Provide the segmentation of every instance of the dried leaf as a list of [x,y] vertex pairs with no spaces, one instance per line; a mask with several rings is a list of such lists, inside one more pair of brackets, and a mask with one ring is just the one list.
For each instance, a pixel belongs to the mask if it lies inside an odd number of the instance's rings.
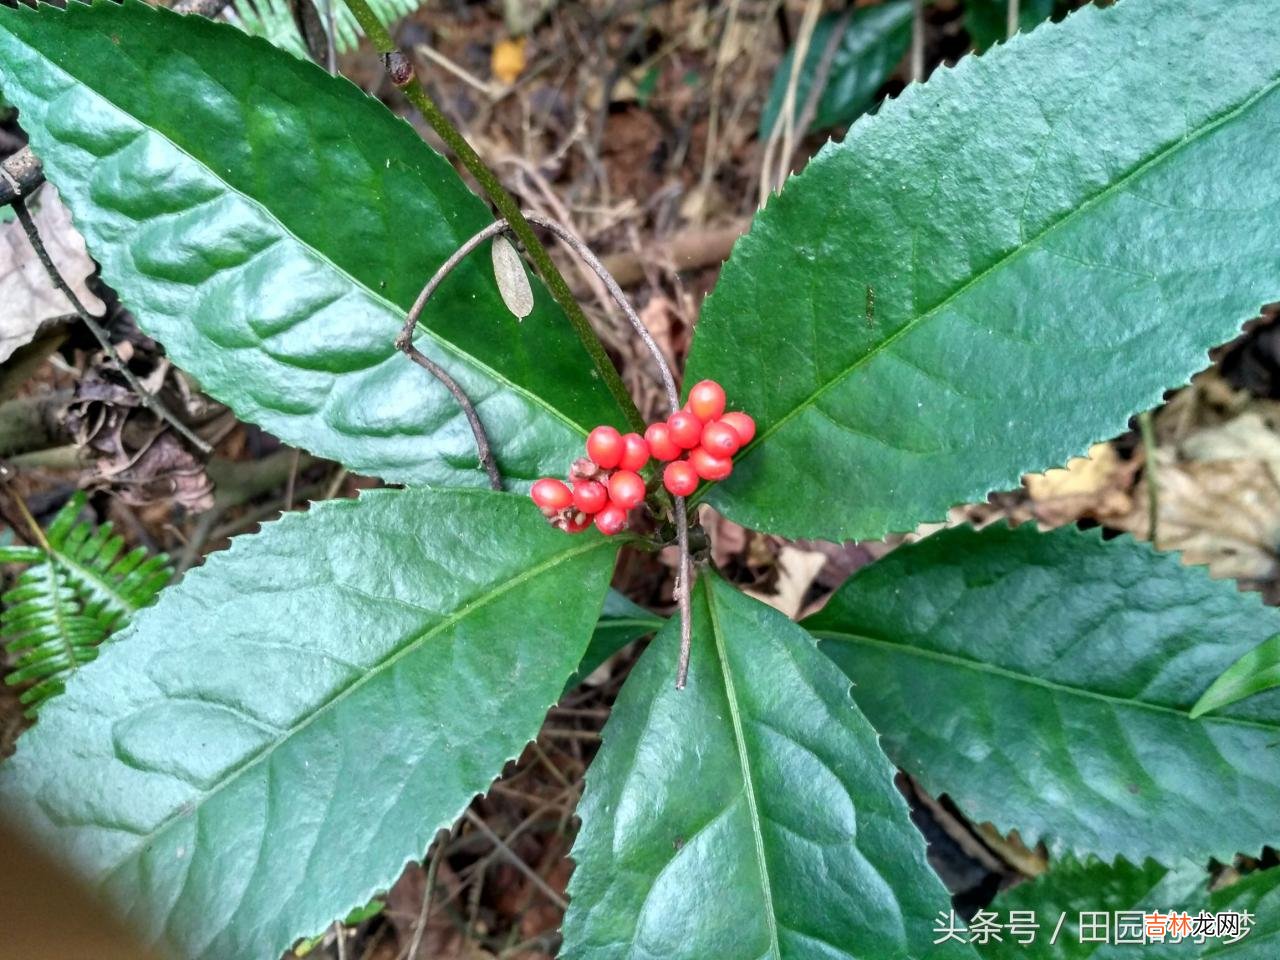
[[[0,229],[0,304],[0,363],[9,358],[13,352],[33,339],[45,321],[75,312],[72,304],[52,283],[29,241],[21,223],[14,221]],[[46,185],[30,205],[32,217],[51,258],[85,308],[95,314],[102,314],[106,305],[87,288],[86,281],[96,268],[88,255],[84,241],[72,224],[69,213],[52,185]]]
[[[1277,565],[1276,544],[1280,542],[1280,488],[1273,466],[1262,460],[1242,460],[1173,462],[1171,451],[1158,457],[1157,478],[1158,507],[1157,544],[1161,550],[1179,550],[1188,564],[1208,564],[1212,576],[1219,578],[1263,579],[1274,575]],[[1146,504],[1146,478],[1134,490],[1135,509],[1128,516],[1110,521],[1109,525],[1130,531],[1143,539],[1151,536]]]
[[494,47],[491,60],[491,70],[494,77],[505,85],[513,84],[526,67],[525,44],[525,37],[515,39],[505,39],[497,43]]
[[[1275,405],[1261,400],[1230,420],[1188,433],[1178,442],[1157,449],[1155,476],[1158,508],[1157,545],[1162,549],[1183,551],[1187,563],[1208,564],[1212,576],[1251,579],[1269,578],[1275,574],[1278,560],[1276,544],[1280,543],[1280,436],[1271,425]],[[1139,537],[1150,538],[1146,488],[1150,478],[1145,476],[1133,493],[1133,509],[1125,516],[1107,519],[1108,525],[1130,531]]]
[[1132,488],[1134,475],[1141,465],[1140,461],[1123,461],[1110,443],[1098,443],[1091,448],[1087,457],[1071,458],[1065,467],[1025,476],[1024,481],[1036,517],[1047,525],[1060,526],[1087,516],[1100,519],[1129,513],[1133,508]]
[[801,613],[807,592],[826,562],[826,555],[815,551],[805,551],[789,545],[782,547],[777,560],[778,578],[773,594],[749,590],[743,591],[794,619]]
[[313,0],[289,0],[288,6],[310,57],[319,65],[326,66],[328,62],[329,38],[325,23]]
[[519,254],[511,243],[501,234],[494,238],[491,250],[495,278],[499,291],[506,306],[521,321],[532,312],[534,304],[532,289]]
[[167,426],[141,405],[140,398],[127,387],[104,376],[101,368],[93,367],[79,380],[65,420],[78,446],[85,447],[94,459],[94,474],[86,483],[110,489],[125,504],[144,507],[159,500],[170,500],[195,513],[213,507],[213,487],[202,463]]

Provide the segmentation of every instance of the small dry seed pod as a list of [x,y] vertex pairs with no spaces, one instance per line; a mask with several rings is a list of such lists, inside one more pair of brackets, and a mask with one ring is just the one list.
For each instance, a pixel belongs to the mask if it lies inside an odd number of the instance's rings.
[[584,457],[576,459],[571,466],[569,474],[570,481],[577,480],[602,479],[607,473],[589,458]]
[[521,322],[532,312],[534,301],[532,289],[520,257],[515,248],[505,236],[498,234],[493,240],[491,251],[495,280],[504,303],[514,316]]

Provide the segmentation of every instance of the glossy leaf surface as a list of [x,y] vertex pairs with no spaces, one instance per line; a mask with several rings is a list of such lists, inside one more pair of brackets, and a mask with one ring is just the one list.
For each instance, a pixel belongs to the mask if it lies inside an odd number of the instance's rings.
[[[214,396],[290,443],[386,479],[414,483],[485,485],[466,418],[446,389],[393,348],[393,339],[421,285],[461,242],[492,219],[485,206],[411,127],[349,83],[229,26],[128,2],[0,10],[0,88],[19,109],[22,123],[109,282],[151,335]],[[504,475],[526,479],[565,468],[589,426],[620,417],[570,326],[540,286],[533,315],[521,323],[502,306],[486,251],[480,251],[447,280],[426,312],[418,346],[461,382],[485,423]]]
[[422,856],[428,844],[531,738],[583,653],[608,583],[616,548],[594,533],[571,537],[550,528],[527,498],[481,491],[375,491],[356,501],[330,501],[284,518],[213,556],[101,648],[99,659],[79,670],[0,770],[0,808],[95,880],[132,928],[184,958],[246,960],[273,957],[391,885],[407,860]]
[[[1048,873],[1000,893],[989,908],[1007,926],[1020,914],[1023,932],[1017,937],[1007,928],[1000,938],[978,943],[981,955],[999,960],[1024,960],[1029,954],[1040,960],[1085,960],[1105,956],[1106,944],[1096,939],[1101,937],[1099,914],[1107,914],[1107,938],[1113,936],[1111,922],[1117,912],[1167,912],[1184,906],[1197,896],[1205,900],[1208,876],[1203,866],[1184,860],[1172,870],[1151,860],[1138,867],[1121,859],[1112,864],[1092,859],[1082,862],[1069,858],[1051,863]],[[1028,941],[1026,920],[1032,917],[1039,927]]]
[[[1273,867],[1244,876],[1229,886],[1214,891],[1208,896],[1207,910],[1215,915],[1227,911],[1251,914],[1253,921],[1247,934],[1232,943],[1221,937],[1200,947],[1198,957],[1206,960],[1273,960],[1280,951],[1280,869]],[[1180,960],[1184,955],[1175,946],[1148,946],[1149,955],[1159,960]],[[1104,960],[1124,960],[1127,955],[1117,947],[1111,947]],[[1192,901],[1192,906],[1198,906],[1197,901]]]
[[1251,696],[1280,686],[1280,634],[1276,634],[1247,652],[1221,675],[1214,682],[1193,707],[1192,716],[1197,717]]
[[611,588],[606,595],[602,611],[591,640],[578,668],[568,682],[567,687],[575,686],[587,677],[610,657],[628,644],[655,631],[662,626],[664,619],[629,600],[626,596]]
[[1150,407],[1206,363],[1206,349],[1232,338],[1280,289],[1280,269],[1271,235],[1280,199],[1280,59],[1259,66],[1255,50],[1280,44],[1280,21],[1270,0],[1129,0],[1106,8],[1088,7],[934,75],[854,125],[844,143],[826,148],[768,204],[736,247],[702,313],[684,382],[713,378],[760,424],[754,444],[737,456],[733,476],[709,490],[708,501],[743,525],[791,536],[873,538],[942,518],[949,507],[1016,484],[1022,473],[1062,464],[1097,440],[1123,432],[1130,414]]
[[[1280,840],[1280,750],[1280,690],[1258,696],[1197,721],[1189,718],[1190,707],[1225,666],[1280,627],[1280,611],[1264,607],[1258,599],[1131,538],[1108,541],[1070,527],[1042,535],[1030,527],[955,528],[893,553],[853,577],[805,626],[825,640],[823,648],[853,680],[856,700],[883,738],[887,754],[936,793],[947,792],[970,817],[1019,831],[1028,844],[1046,838],[1052,848],[1111,859],[1230,858]],[[1231,798],[1231,815],[1223,816],[1224,796]]]
[[812,638],[785,617],[712,576],[700,581],[693,603],[694,640],[688,686],[681,692],[674,688],[680,624],[670,620],[633,669],[604,732],[604,744],[590,769],[580,813],[583,825],[573,850],[576,866],[561,956],[567,959],[715,960],[970,957],[969,947],[931,948],[930,926],[936,911],[948,905],[947,894],[924,860],[924,846],[893,783],[894,772],[877,747],[875,733],[850,701],[847,680],[819,653]]
[[[1006,960],[1033,956],[1040,960],[1124,960],[1138,956],[1160,960],[1274,960],[1280,937],[1280,868],[1253,872],[1211,893],[1206,890],[1208,877],[1202,865],[1182,860],[1170,870],[1151,862],[1139,869],[1119,860],[1116,864],[1065,862],[1053,864],[1045,875],[1000,895],[990,908],[1006,921],[1010,910],[1034,911],[1042,926],[1033,944],[1021,945],[1006,934],[1002,942],[990,942],[979,949],[984,956]],[[1207,913],[1216,916],[1228,912],[1252,916],[1245,934],[1207,934],[1173,942],[1168,933],[1161,939],[1141,920],[1145,914],[1186,914],[1190,920]],[[1056,943],[1050,945],[1051,931],[1063,913],[1067,915]],[[1117,920],[1127,924],[1125,943],[1118,943]],[[1082,912],[1087,929],[1082,943],[1080,925]],[[1154,935],[1142,943],[1149,931]]]
[[[872,104],[875,93],[891,75],[906,53],[911,38],[912,8],[910,0],[892,0],[887,3],[854,11],[847,16],[839,13],[825,15],[817,21],[796,86],[794,112],[797,120],[802,114],[816,80],[821,79],[819,69],[830,43],[836,43],[809,130],[821,130],[850,124]],[[759,125],[759,135],[766,139],[772,131],[785,97],[796,52],[794,46],[783,58],[775,73]]]

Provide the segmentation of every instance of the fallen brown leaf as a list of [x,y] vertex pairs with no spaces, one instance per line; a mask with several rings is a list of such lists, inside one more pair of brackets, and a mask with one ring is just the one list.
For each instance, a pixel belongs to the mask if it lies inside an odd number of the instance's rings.
[[[0,363],[34,338],[43,324],[53,318],[74,313],[72,303],[53,284],[30,243],[21,224],[14,220],[0,229],[0,292]],[[46,184],[30,205],[32,216],[51,258],[79,300],[90,313],[100,315],[105,309],[103,302],[88,289],[86,281],[96,269],[83,240],[72,224],[70,214],[51,184]]]

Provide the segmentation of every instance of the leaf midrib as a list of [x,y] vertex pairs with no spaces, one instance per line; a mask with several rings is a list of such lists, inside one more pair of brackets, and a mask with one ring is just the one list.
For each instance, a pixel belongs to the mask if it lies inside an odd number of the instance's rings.
[[75,674],[78,670],[75,645],[71,638],[68,626],[64,618],[63,603],[55,558],[51,553],[46,565],[48,571],[47,578],[51,590],[52,610],[59,639],[67,657],[68,675]]
[[747,802],[757,864],[761,876],[766,922],[770,944],[770,956],[780,960],[781,955],[777,919],[775,913],[771,883],[764,846],[764,838],[760,827],[761,819],[735,686],[713,597],[714,587],[708,583],[705,594],[717,656],[721,667],[729,710],[744,783],[744,792]]
[[1240,718],[1214,715],[1193,720],[1188,711],[1144,701],[1107,694],[1081,687],[1061,683],[968,657],[873,637],[848,631],[815,629],[810,632],[820,639],[838,642],[863,643],[911,656],[937,661],[953,666],[1037,686],[1051,691],[1100,701],[1133,709],[1141,709],[1182,719],[1194,724],[1220,723],[1262,730],[1272,734],[1280,734],[1280,725]]
[[418,635],[411,637],[367,669],[350,683],[336,691],[298,723],[283,730],[281,734],[234,767],[207,791],[190,803],[181,805],[147,834],[134,834],[139,839],[126,856],[102,873],[105,880],[145,850],[151,841],[168,830],[173,824],[194,814],[224,789],[274,754],[275,750],[295,737],[322,715],[374,678],[381,676],[398,661],[418,649],[432,637],[456,624],[487,604],[565,561],[582,556],[592,551],[613,546],[609,541],[601,540],[560,553],[491,589]]
[[[384,305],[394,317],[405,314],[405,310],[351,275],[349,271],[335,263],[330,256],[303,239],[261,202],[223,179],[215,169],[172,140],[169,136],[122,107],[98,89],[10,31],[4,30],[11,39],[31,51],[52,69],[60,72],[93,95],[165,142],[215,179],[227,192],[235,194],[261,212],[265,218],[276,225],[284,235],[294,240],[375,302]],[[544,398],[515,383],[486,363],[442,337],[424,323],[418,323],[422,339],[430,339],[451,355],[485,374],[505,388],[521,396],[562,422],[580,435],[587,436],[588,429],[571,418]],[[388,355],[395,353],[393,347]]]
[[127,598],[94,571],[79,562],[67,552],[60,548],[57,556],[71,571],[101,591],[120,607],[118,611],[126,616],[136,612],[139,608],[136,604],[131,603]]
[[[1067,213],[1052,221],[1029,239],[1025,239],[994,263],[969,279],[927,310],[909,321],[845,367],[779,419],[762,430],[752,443],[741,454],[740,460],[752,455],[756,449],[802,412],[815,405],[818,399],[871,361],[898,340],[910,333],[992,274],[1035,247],[1048,235],[1109,198],[1113,193],[1195,141],[1242,115],[1268,94],[1280,87],[1280,77],[1269,82],[1251,96],[1156,153]],[[704,486],[693,499],[701,500],[710,488]]]

